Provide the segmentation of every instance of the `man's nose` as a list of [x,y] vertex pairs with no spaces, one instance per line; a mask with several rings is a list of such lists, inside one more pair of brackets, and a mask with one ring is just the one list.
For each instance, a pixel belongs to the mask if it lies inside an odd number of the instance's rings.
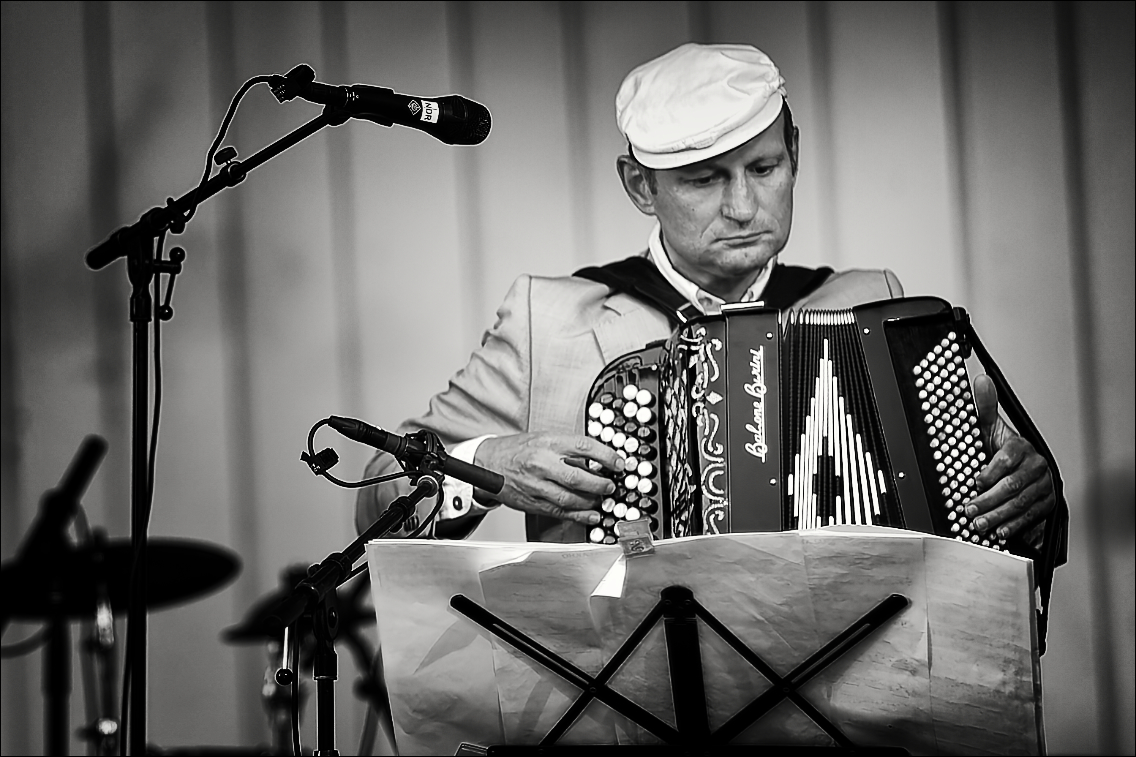
[[740,224],[749,223],[757,213],[759,204],[755,188],[750,184],[749,177],[733,178],[727,183],[722,201],[722,215],[728,219]]

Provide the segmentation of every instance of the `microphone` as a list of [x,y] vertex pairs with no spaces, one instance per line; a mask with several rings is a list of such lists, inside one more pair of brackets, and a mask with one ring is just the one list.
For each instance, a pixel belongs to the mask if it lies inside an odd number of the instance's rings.
[[371,121],[388,127],[395,123],[422,131],[449,145],[475,145],[485,141],[491,129],[491,114],[485,106],[459,95],[423,98],[394,92],[390,89],[360,84],[345,86],[328,85],[314,81],[315,72],[308,66],[302,63],[284,76],[273,76],[269,86],[280,103],[296,98],[331,107],[355,117]]
[[[359,420],[335,416],[331,416],[328,420],[329,426],[348,438],[389,453],[398,459],[414,466],[429,452],[421,441],[410,436],[403,436],[385,431]],[[470,464],[449,456],[443,450],[439,450],[443,473],[494,494],[500,493],[505,481],[501,475],[476,465]]]

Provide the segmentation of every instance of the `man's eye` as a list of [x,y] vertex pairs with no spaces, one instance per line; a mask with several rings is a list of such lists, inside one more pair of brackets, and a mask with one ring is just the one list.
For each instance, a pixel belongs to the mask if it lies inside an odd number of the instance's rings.
[[688,183],[694,186],[707,186],[715,180],[715,175],[707,175],[705,176],[698,176],[687,179]]
[[750,167],[751,172],[752,172],[759,176],[768,176],[774,169],[776,164],[758,164]]

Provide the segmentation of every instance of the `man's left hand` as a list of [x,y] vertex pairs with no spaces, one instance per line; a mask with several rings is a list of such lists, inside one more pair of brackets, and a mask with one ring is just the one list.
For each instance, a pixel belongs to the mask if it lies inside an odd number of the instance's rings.
[[1047,461],[1035,450],[1032,444],[1013,431],[998,414],[997,394],[993,381],[987,375],[980,375],[973,381],[973,389],[983,440],[989,461],[976,478],[976,490],[981,493],[966,505],[966,514],[978,532],[995,533],[999,538],[1006,539],[1025,533],[1054,509],[1056,501],[1053,482]]

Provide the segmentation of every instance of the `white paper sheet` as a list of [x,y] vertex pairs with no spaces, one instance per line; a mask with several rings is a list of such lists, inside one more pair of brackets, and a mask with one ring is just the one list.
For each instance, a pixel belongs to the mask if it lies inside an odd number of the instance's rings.
[[[905,595],[910,606],[803,687],[801,693],[855,743],[899,745],[914,753],[1037,753],[1042,746],[1040,686],[1030,562],[1009,555],[919,533],[871,527],[841,527],[814,531],[685,538],[656,543],[656,554],[625,559],[617,546],[522,544],[382,540],[367,545],[374,599],[398,746],[402,754],[452,754],[462,740],[483,744],[536,744],[580,694],[577,689],[449,608],[450,597],[461,592],[594,677],[671,584],[690,587],[698,601],[782,677],[892,592]],[[710,724],[714,730],[771,684],[701,621],[699,639]],[[661,621],[611,680],[610,686],[668,723],[675,724],[665,644]],[[740,735],[734,743],[830,744],[829,736],[787,700]],[[559,743],[654,743],[657,739],[594,700]]]

